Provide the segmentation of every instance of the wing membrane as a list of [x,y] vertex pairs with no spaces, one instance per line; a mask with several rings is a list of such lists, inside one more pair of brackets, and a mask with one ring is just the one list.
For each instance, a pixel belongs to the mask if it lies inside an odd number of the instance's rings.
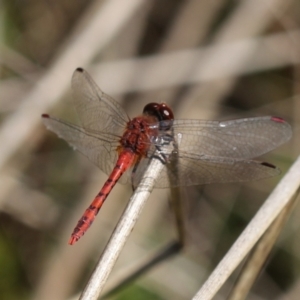
[[[61,138],[65,140],[72,146],[74,150],[77,150],[87,157],[87,158],[101,169],[105,173],[109,175],[116,163],[118,156],[116,149],[119,144],[115,137],[107,133],[101,133],[101,135],[97,132],[85,129],[78,126],[56,118],[51,117],[47,115],[43,115],[43,122],[47,128],[51,131],[55,133]],[[121,178],[120,181],[122,183],[126,183],[130,180],[128,179],[129,175],[127,171]]]
[[221,122],[215,121],[191,120],[175,120],[173,125],[174,131],[174,135],[178,143],[180,155],[187,153],[195,159],[200,159],[207,156],[240,159],[249,159],[259,156],[272,150],[285,142],[291,137],[292,133],[290,125],[280,118],[272,117],[262,117],[242,119]]
[[85,129],[114,134],[117,134],[121,136],[125,127],[126,123],[129,119],[122,107],[112,98],[104,93],[97,85],[86,71],[80,68],[75,70],[72,79],[72,85],[75,108],[83,126]]
[[174,187],[179,186],[187,186],[214,183],[237,182],[251,181],[271,177],[280,174],[280,170],[274,166],[254,160],[245,160],[240,161],[232,159],[216,158],[211,157],[204,160],[199,160],[189,159],[185,158],[178,158],[178,168],[171,164],[167,164],[156,181],[155,188],[165,188],[170,186]]

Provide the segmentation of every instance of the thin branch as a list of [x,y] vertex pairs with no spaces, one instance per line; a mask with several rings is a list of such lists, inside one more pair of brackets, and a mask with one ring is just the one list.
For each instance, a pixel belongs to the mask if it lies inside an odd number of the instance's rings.
[[260,209],[236,241],[231,248],[218,265],[193,299],[196,300],[200,300],[212,299],[212,298],[227,279],[249,252],[258,240],[264,233],[279,214],[295,194],[299,187],[300,183],[300,156],[296,161],[274,190]]
[[151,193],[154,186],[155,180],[158,176],[164,165],[160,161],[159,159],[152,159],[145,173],[141,182],[135,191],[130,200],[108,243],[89,281],[80,298],[82,300],[90,300],[97,299],[101,292],[106,282],[108,277],[114,266],[116,261],[137,221]]
[[299,193],[293,197],[293,198],[284,208],[279,215],[275,220],[267,231],[259,241],[255,247],[242,271],[242,272],[229,297],[228,296],[228,300],[241,300],[246,298],[249,292],[261,270],[273,247],[276,241],[291,213],[295,207],[299,200]]

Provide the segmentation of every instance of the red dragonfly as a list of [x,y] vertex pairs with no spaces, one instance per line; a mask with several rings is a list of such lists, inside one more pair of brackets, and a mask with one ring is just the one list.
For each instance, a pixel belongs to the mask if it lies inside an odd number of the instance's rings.
[[[74,230],[69,241],[71,245],[78,241],[91,225],[105,200],[118,180],[122,183],[131,183],[133,187],[137,186],[149,161],[153,156],[155,151],[159,151],[161,161],[165,166],[156,181],[155,187],[160,188],[196,185],[219,182],[245,181],[254,180],[270,177],[280,173],[279,169],[269,163],[257,161],[251,159],[265,153],[284,143],[292,136],[291,126],[281,118],[271,116],[248,118],[225,121],[185,120],[174,120],[173,112],[166,104],[150,103],[145,106],[142,115],[131,119],[117,102],[102,91],[84,69],[78,67],[73,74],[72,83],[76,110],[81,121],[81,127],[53,117],[43,113],[42,118],[46,127],[68,142],[72,147],[86,156],[109,176],[101,190],[84,213]],[[165,154],[162,149],[164,144],[175,146],[171,154]]]

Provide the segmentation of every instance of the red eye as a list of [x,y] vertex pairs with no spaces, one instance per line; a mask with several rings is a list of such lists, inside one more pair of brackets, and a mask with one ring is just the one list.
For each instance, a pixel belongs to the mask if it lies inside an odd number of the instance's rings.
[[162,120],[173,120],[174,118],[174,116],[172,111],[165,103],[161,103],[159,109]]
[[156,103],[150,103],[146,105],[143,110],[143,114],[148,115],[150,115],[158,117],[157,115],[159,114],[159,108],[160,104]]
[[150,103],[146,105],[143,110],[143,114],[148,115],[154,116],[160,121],[173,120],[174,118],[174,116],[172,110],[164,103],[160,104],[156,103]]

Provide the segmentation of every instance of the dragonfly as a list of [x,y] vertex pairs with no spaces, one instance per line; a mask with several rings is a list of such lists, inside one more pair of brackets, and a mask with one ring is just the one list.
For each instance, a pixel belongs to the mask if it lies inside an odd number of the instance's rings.
[[[100,168],[108,177],[102,188],[79,220],[69,240],[69,244],[73,245],[81,238],[91,225],[107,197],[117,182],[124,183],[130,183],[136,189],[151,159],[159,158],[164,167],[155,182],[155,188],[161,188],[229,182],[241,182],[261,179],[277,175],[281,172],[277,167],[269,163],[252,159],[276,148],[290,139],[292,132],[290,125],[280,117],[270,116],[247,118],[224,121],[194,120],[176,120],[172,111],[165,103],[150,103],[145,106],[141,115],[131,119],[118,102],[103,92],[84,69],[77,67],[72,78],[72,86],[75,109],[81,122],[80,126],[51,116],[47,114],[42,114],[42,120],[45,126],[67,142]],[[171,151],[164,153],[165,144],[171,146]]]

